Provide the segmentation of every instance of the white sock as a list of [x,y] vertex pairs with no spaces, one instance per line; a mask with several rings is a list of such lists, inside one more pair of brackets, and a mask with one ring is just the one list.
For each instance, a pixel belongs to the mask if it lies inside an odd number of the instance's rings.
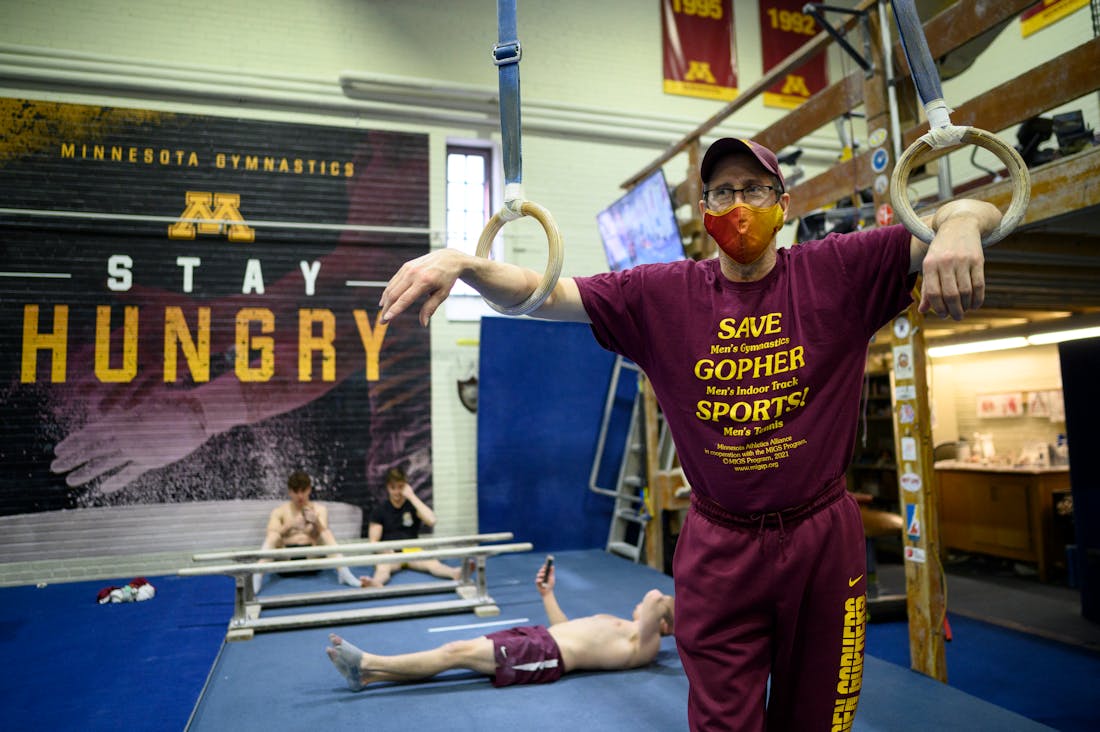
[[361,587],[360,581],[346,566],[337,568],[337,572],[339,580],[342,583],[357,588]]

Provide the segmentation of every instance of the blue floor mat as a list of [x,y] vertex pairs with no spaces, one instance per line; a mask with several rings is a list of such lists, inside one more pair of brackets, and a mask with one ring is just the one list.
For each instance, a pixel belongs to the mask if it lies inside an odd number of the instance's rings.
[[232,613],[232,580],[224,577],[183,578],[170,576],[148,578],[156,589],[156,596],[148,601],[98,605],[97,592],[106,586],[127,584],[135,578],[6,588],[0,589],[0,649],[9,677],[0,687],[5,730],[80,730],[86,732],[125,730],[183,730],[223,642],[227,619]]
[[[1100,730],[1100,708],[1096,703],[1096,689],[1100,687],[1100,654],[949,613],[954,640],[944,645],[949,686],[1064,732],[1086,732]],[[904,622],[869,624],[866,649],[868,654],[905,668],[910,666],[908,625]]]
[[[334,631],[360,647],[384,654],[409,652],[479,635],[503,626],[545,623],[542,604],[531,583],[543,556],[522,554],[495,557],[490,561],[489,590],[502,611],[498,618],[477,618],[470,613],[258,635],[251,641],[227,644],[196,713],[190,732],[317,729],[326,732],[369,729],[373,732],[444,732],[530,728],[548,732],[620,730],[666,732],[686,730],[687,682],[672,638],[664,639],[657,661],[648,667],[624,672],[570,674],[553,684],[494,689],[485,676],[463,671],[449,672],[426,684],[383,684],[352,693],[324,654],[328,633]],[[886,661],[867,658],[861,704],[853,729],[859,732],[921,732],[958,729],[967,732],[1039,731],[1049,728]],[[652,587],[671,593],[672,579],[662,574],[599,550],[557,553],[557,597],[570,618],[602,612],[629,617],[641,596]],[[282,578],[266,587],[264,592],[305,591],[309,578]],[[331,581],[319,579],[316,589],[325,589]],[[411,572],[397,576],[423,579]]]
[[[470,613],[258,635],[252,640],[222,645],[233,607],[233,583],[228,577],[150,577],[158,596],[143,603],[97,605],[96,592],[104,586],[126,584],[130,579],[0,589],[0,646],[9,674],[0,691],[4,730],[183,730],[194,708],[193,731],[314,730],[512,730],[522,725],[548,731],[621,730],[666,732],[686,729],[687,683],[672,639],[665,639],[655,664],[625,672],[571,674],[552,685],[494,689],[486,678],[467,672],[452,672],[424,685],[380,685],[360,693],[351,693],[324,654],[328,633],[334,630],[356,644],[383,653],[407,652],[478,635],[503,626],[546,622],[533,581],[543,556],[519,553],[490,559],[489,590],[502,611],[498,617],[480,618]],[[906,626],[872,625],[869,630],[863,694],[853,730],[860,732],[1049,730],[1010,709],[1064,730],[1098,729],[1093,703],[1097,674],[1096,656],[962,618],[952,618],[955,640],[947,649],[951,687],[909,671]],[[654,587],[670,593],[672,578],[599,550],[558,553],[558,597],[570,617],[605,612],[627,617],[644,592]],[[262,594],[337,588],[333,573],[309,577],[271,577]],[[424,574],[401,572],[393,583],[425,581]]]

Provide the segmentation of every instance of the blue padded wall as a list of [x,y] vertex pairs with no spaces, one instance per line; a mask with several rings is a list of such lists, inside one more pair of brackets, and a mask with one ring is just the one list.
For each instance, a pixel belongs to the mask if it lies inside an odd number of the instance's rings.
[[[592,492],[588,487],[609,381],[616,356],[598,347],[587,325],[495,317],[482,318],[480,340],[478,412],[478,529],[482,532],[512,531],[518,541],[531,541],[538,551],[602,548],[606,545],[613,499]],[[614,424],[608,438],[599,485],[613,489],[621,457],[635,386],[632,371],[617,393]]]

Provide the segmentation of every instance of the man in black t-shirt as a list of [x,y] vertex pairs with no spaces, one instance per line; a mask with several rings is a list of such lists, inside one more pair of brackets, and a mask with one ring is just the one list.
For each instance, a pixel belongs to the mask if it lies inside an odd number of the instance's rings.
[[[391,468],[386,475],[386,484],[388,499],[374,508],[370,515],[368,533],[369,539],[374,542],[412,540],[418,538],[421,526],[433,527],[436,521],[435,513],[420,499],[416,496],[403,471],[398,468]],[[410,561],[400,564],[377,564],[371,583],[374,586],[383,586],[388,582],[392,573],[407,568],[428,573],[437,577],[457,580],[461,575],[461,568],[449,566],[436,559]],[[412,553],[419,550],[411,549],[404,550]]]

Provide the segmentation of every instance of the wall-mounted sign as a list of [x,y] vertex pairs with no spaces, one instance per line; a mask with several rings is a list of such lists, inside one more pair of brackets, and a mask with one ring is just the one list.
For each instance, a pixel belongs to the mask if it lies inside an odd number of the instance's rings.
[[663,93],[730,101],[737,97],[737,72],[733,48],[733,27],[732,0],[707,0],[703,2],[682,2],[678,0],[661,0],[661,21],[663,41]]
[[977,418],[1007,418],[1023,416],[1025,402],[1022,392],[1000,394],[978,395],[976,405]]
[[[763,68],[766,73],[815,37],[821,30],[813,16],[804,12],[805,3],[801,0],[759,0],[759,14]],[[825,51],[819,51],[781,77],[762,94],[762,101],[765,106],[793,109],[799,106],[812,96],[826,88],[828,81]],[[705,6],[707,0],[694,2],[683,2],[683,6]]]
[[1069,15],[1076,11],[1089,6],[1089,0],[1044,0],[1021,12],[1019,17],[1022,37],[1027,37]]

